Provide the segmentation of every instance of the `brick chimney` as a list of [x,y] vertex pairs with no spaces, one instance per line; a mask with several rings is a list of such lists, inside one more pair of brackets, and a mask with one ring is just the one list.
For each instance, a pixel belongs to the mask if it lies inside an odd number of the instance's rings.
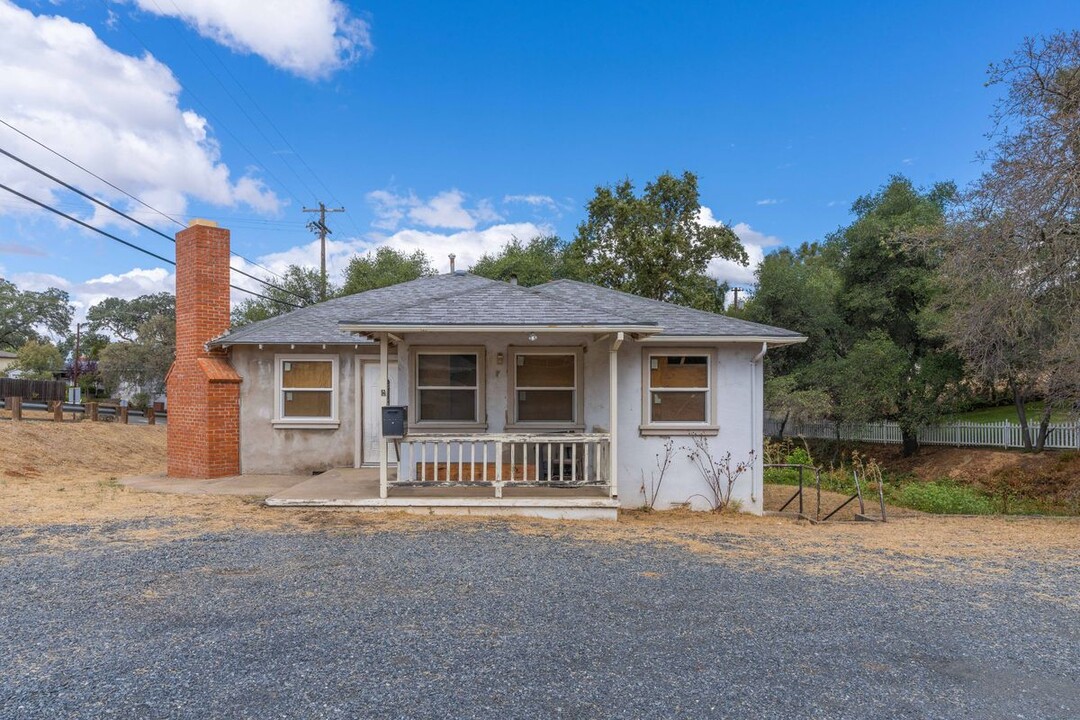
[[167,378],[168,415],[167,420],[168,476],[198,479],[239,475],[239,386],[241,379],[229,363],[223,350],[207,350],[206,343],[227,331],[230,323],[230,233],[211,221],[196,219],[176,235],[176,356]]

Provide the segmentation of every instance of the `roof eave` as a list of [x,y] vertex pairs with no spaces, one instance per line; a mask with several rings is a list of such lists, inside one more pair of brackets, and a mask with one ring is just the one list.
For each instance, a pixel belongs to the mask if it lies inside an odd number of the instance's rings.
[[776,347],[799,344],[808,341],[806,336],[777,336],[755,335],[677,335],[655,334],[641,339],[641,342],[654,344],[678,342],[713,343],[717,344],[728,343],[766,343],[770,346]]
[[437,333],[484,332],[513,333],[527,332],[548,333],[582,332],[597,333],[625,332],[646,335],[657,333],[663,330],[656,325],[624,324],[565,324],[561,325],[549,324],[478,324],[464,325],[403,324],[355,323],[341,322],[338,327],[343,332],[368,334],[386,332],[399,334],[404,333]]

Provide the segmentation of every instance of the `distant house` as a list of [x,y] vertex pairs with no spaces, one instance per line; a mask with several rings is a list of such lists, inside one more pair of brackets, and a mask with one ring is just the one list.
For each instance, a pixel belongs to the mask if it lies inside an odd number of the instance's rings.
[[[349,467],[372,483],[371,497],[333,503],[375,507],[432,506],[434,496],[447,508],[529,509],[568,517],[576,503],[594,516],[644,504],[643,480],[647,487],[668,439],[676,446],[655,506],[708,507],[709,489],[685,450],[701,437],[716,460],[730,451],[733,463],[755,457],[732,493],[748,511],[762,511],[762,359],[768,350],[806,340],[797,333],[563,279],[530,289],[457,271],[332,300],[228,332],[228,231],[208,225],[195,225],[177,235],[177,359],[169,376],[169,474],[180,476],[307,474]],[[383,405],[407,408],[403,437],[388,439],[383,432]]]
[[12,352],[0,350],[0,374],[7,372],[12,366],[16,364],[17,354]]

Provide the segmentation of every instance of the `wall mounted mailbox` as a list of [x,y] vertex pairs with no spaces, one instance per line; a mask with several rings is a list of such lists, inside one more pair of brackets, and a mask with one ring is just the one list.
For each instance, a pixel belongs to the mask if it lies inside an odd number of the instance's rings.
[[392,439],[405,437],[407,426],[407,406],[384,406],[382,409],[382,433],[384,438]]

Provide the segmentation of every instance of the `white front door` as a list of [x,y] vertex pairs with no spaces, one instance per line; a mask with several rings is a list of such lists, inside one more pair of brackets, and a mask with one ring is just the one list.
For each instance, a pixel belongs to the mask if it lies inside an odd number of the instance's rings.
[[[380,362],[376,361],[362,361],[361,366],[361,396],[360,400],[361,410],[361,462],[365,465],[377,465],[379,461],[379,443],[381,431]],[[388,376],[388,382],[390,391],[388,404],[397,404],[396,362],[392,362]],[[389,459],[394,460],[392,452]]]

